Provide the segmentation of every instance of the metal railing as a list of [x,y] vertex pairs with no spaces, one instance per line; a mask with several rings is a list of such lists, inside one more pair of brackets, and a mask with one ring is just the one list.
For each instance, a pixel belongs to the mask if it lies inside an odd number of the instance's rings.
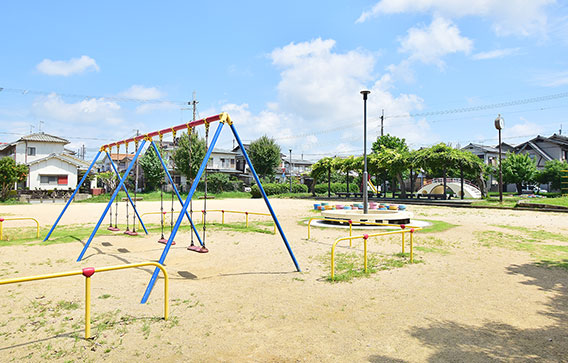
[[3,222],[5,221],[24,220],[31,220],[35,221],[36,225],[36,238],[39,238],[39,223],[35,218],[27,217],[18,217],[16,218],[0,218],[0,242],[3,238]]
[[[206,210],[208,211],[201,210],[202,221],[202,225],[205,220],[205,214],[213,212],[221,212],[221,223],[225,225],[225,213],[242,214],[246,215],[245,224],[246,222],[246,228],[250,227],[249,226],[249,215],[256,215],[267,216],[271,217],[271,214],[266,213],[252,212],[248,212],[228,210]],[[171,211],[164,212],[150,212],[144,213],[140,216],[155,214],[162,214],[161,218],[168,213],[172,213]],[[276,223],[273,223],[274,229],[274,234],[276,234]],[[178,211],[174,211],[173,213],[180,213]],[[197,212],[199,211],[194,211]]]
[[413,252],[414,232],[421,229],[420,227],[416,227],[408,229],[405,229],[404,225],[401,225],[401,230],[395,231],[391,231],[373,234],[366,234],[359,236],[352,236],[340,238],[336,239],[332,246],[331,253],[331,280],[334,281],[335,274],[334,273],[335,265],[334,267],[335,257],[335,249],[338,243],[342,241],[349,240],[351,245],[352,240],[357,239],[364,239],[364,272],[367,273],[368,269],[367,246],[367,242],[368,238],[373,237],[385,236],[386,235],[401,234],[402,238],[402,253],[405,253],[405,233],[410,233],[410,263],[413,263]]
[[26,282],[64,277],[79,275],[85,276],[85,339],[89,339],[91,336],[91,321],[90,317],[91,295],[91,276],[96,272],[102,272],[147,266],[155,266],[161,270],[164,276],[164,320],[168,320],[169,310],[169,277],[166,271],[162,265],[156,262],[145,262],[133,264],[110,266],[99,268],[90,267],[80,270],[58,273],[47,274],[17,278],[0,280],[0,285]]

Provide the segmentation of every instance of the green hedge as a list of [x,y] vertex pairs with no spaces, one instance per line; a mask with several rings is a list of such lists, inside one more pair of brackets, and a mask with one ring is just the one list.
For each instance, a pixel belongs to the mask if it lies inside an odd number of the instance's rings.
[[[263,183],[262,185],[265,192],[267,196],[281,194],[289,193],[290,189],[290,185],[282,183]],[[304,184],[292,183],[292,193],[308,193],[308,187]],[[251,186],[251,193],[253,198],[260,198],[261,196],[260,190],[256,184]]]
[[[338,192],[347,192],[347,185],[344,183],[331,183],[330,188],[332,194]],[[321,184],[316,184],[315,189],[315,193],[319,195],[327,194],[328,190],[328,185],[327,183],[323,183]],[[350,182],[349,186],[350,192],[359,192],[360,190],[358,185]]]
[[[210,173],[207,178],[207,183],[208,193],[212,193],[215,194],[224,192],[239,191],[244,191],[244,183],[239,180],[231,180],[227,174],[219,173]],[[204,180],[202,179],[198,185],[198,190],[203,191],[204,189]]]

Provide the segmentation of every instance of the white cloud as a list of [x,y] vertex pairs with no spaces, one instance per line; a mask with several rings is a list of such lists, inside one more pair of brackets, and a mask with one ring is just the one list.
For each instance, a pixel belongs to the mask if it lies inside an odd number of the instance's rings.
[[561,71],[559,72],[554,72],[541,75],[536,78],[535,83],[545,87],[558,87],[568,85],[568,71]]
[[325,119],[327,124],[332,121],[344,120],[353,116],[353,103],[359,104],[360,98],[359,91],[364,88],[365,83],[371,80],[375,61],[374,55],[362,50],[355,50],[340,54],[332,51],[336,41],[330,39],[326,40],[316,39],[310,42],[294,43],[275,49],[270,55],[274,65],[282,69],[280,81],[277,88],[278,92],[280,108],[294,114],[299,115],[306,119]]
[[40,118],[45,118],[74,123],[87,123],[104,122],[115,125],[122,122],[119,113],[121,107],[116,103],[101,98],[97,99],[94,98],[80,101],[75,103],[66,103],[61,97],[56,94],[52,94],[38,99],[32,104],[32,113]]
[[54,61],[49,59],[45,59],[36,66],[36,69],[40,72],[48,75],[67,76],[83,73],[87,71],[99,71],[99,67],[94,59],[84,55],[79,58],[72,58],[67,61]]
[[522,117],[520,117],[521,123],[517,123],[511,126],[506,127],[507,136],[511,138],[518,137],[526,137],[530,135],[534,135],[542,133],[545,129],[540,125],[536,123],[531,122]]
[[412,12],[419,13],[431,13],[453,18],[468,16],[477,16],[492,19],[494,31],[499,35],[517,35],[524,36],[546,33],[547,20],[546,7],[555,3],[555,0],[470,0],[466,3],[462,1],[450,0],[381,0],[374,5],[371,10],[363,12],[356,22],[360,23],[381,14],[396,14]]
[[452,53],[463,52],[467,54],[471,51],[473,44],[472,40],[460,35],[460,31],[452,22],[440,17],[436,17],[428,27],[416,28],[409,29],[407,35],[401,41],[401,46],[398,51],[410,54],[409,60],[417,60],[429,64],[435,64],[442,68],[445,63],[440,59],[444,56]]
[[502,58],[508,56],[517,54],[519,52],[520,48],[507,48],[505,49],[498,49],[490,51],[477,53],[472,56],[474,60],[485,60],[489,59]]
[[155,87],[146,87],[139,85],[134,85],[125,91],[119,93],[119,96],[139,100],[155,100],[164,97],[164,94]]
[[[335,52],[335,40],[316,39],[308,42],[292,43],[280,48],[276,48],[269,56],[275,66],[281,69],[277,100],[268,102],[264,108],[258,111],[251,110],[248,104],[225,104],[219,109],[210,109],[209,113],[214,114],[224,110],[230,114],[239,133],[246,135],[249,141],[265,134],[276,139],[285,151],[291,147],[295,155],[303,153],[308,157],[312,154],[349,152],[355,154],[362,151],[361,141],[363,132],[363,103],[360,91],[367,88],[371,90],[367,105],[368,113],[368,132],[369,148],[378,133],[378,125],[377,116],[383,107],[389,114],[406,115],[422,107],[423,100],[414,94],[403,94],[395,95],[391,93],[394,86],[390,72],[382,75],[375,73],[376,54],[360,49],[343,52]],[[385,121],[388,132],[405,137],[405,133],[412,133],[412,139],[423,140],[432,138],[428,126],[407,117],[403,128],[396,125],[402,118]],[[231,141],[222,135],[221,145],[230,145]]]

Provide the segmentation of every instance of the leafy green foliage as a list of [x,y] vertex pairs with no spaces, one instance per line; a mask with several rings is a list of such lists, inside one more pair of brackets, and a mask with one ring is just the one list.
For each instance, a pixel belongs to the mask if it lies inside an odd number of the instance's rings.
[[197,132],[192,132],[189,137],[188,134],[182,134],[178,141],[178,147],[173,156],[176,171],[186,176],[190,182],[192,182],[197,173],[206,153],[205,149],[206,149],[205,141],[203,138],[199,138]]
[[[227,174],[221,173],[212,173],[207,176],[207,183],[208,193],[219,193],[235,191],[242,191],[244,186],[242,181],[235,180],[231,180]],[[204,180],[202,179],[198,187],[200,190],[204,190]]]
[[111,191],[115,189],[117,185],[118,180],[114,171],[109,171],[105,172],[102,172],[97,175],[98,179],[103,185],[107,187],[107,189]]
[[[283,183],[263,183],[262,185],[265,192],[267,196],[271,195],[284,194],[289,192],[290,185]],[[308,193],[308,187],[304,184],[292,183],[292,193]],[[261,198],[262,196],[259,189],[258,185],[255,184],[251,186],[251,193],[253,198]]]
[[[346,192],[347,190],[347,185],[343,183],[331,183],[330,186],[330,190],[332,194],[338,192]],[[328,191],[328,185],[327,183],[323,183],[321,184],[316,184],[315,189],[315,193],[319,195],[326,195]],[[360,192],[358,184],[352,183],[350,183],[349,187],[349,191],[352,192]]]
[[535,181],[537,173],[536,162],[532,160],[528,154],[520,154],[508,153],[506,159],[502,161],[503,181],[506,183],[515,183],[517,188],[517,193],[521,194],[522,184]]
[[5,157],[0,160],[0,200],[5,201],[9,195],[9,193],[13,188],[15,183],[17,183],[25,181],[27,177],[29,171],[27,166],[23,164],[17,164],[13,158],[9,157]]
[[389,135],[391,134],[387,134],[382,136],[377,137],[377,139],[372,145],[372,153],[379,154],[382,150],[386,149],[393,150],[398,150],[402,152],[408,152],[409,149],[404,138],[401,139],[395,136]]
[[[141,158],[139,162],[141,167],[144,172],[145,182],[146,186],[145,191],[151,191],[156,190],[163,182],[165,176],[165,172],[159,159],[153,147],[149,147]],[[164,156],[163,150],[159,146],[158,149],[161,155]]]
[[538,174],[537,179],[541,184],[551,183],[551,188],[557,190],[561,189],[561,182],[562,170],[568,170],[568,161],[551,160],[546,162],[543,170]]
[[250,144],[248,153],[255,170],[260,176],[272,179],[274,176],[274,170],[279,165],[281,160],[280,155],[281,150],[279,145],[273,139],[268,137],[265,135],[254,141]]

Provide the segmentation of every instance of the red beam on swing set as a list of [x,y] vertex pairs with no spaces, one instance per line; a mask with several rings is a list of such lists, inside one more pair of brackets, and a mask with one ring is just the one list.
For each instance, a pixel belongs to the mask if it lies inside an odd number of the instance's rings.
[[124,144],[128,144],[134,142],[161,135],[163,135],[177,131],[188,129],[188,128],[198,126],[207,123],[209,123],[222,120],[223,113],[216,115],[183,124],[178,125],[173,127],[140,135],[129,139],[123,140],[101,146],[101,150],[104,150],[108,148],[112,149],[113,147]]

